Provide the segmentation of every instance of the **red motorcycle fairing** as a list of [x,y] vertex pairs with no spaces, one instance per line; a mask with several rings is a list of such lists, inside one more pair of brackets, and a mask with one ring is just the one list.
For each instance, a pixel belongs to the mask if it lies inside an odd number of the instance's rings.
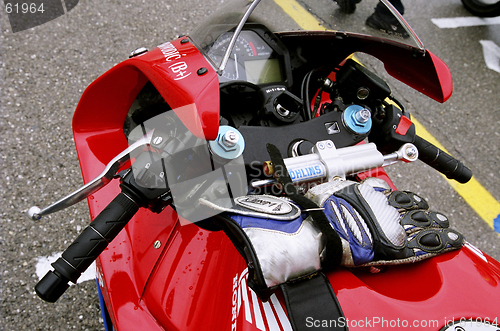
[[[106,305],[114,325],[120,330],[290,330],[284,311],[284,305],[279,293],[268,303],[262,303],[246,285],[245,274],[246,264],[224,233],[204,230],[193,224],[181,226],[177,214],[169,207],[158,215],[142,208],[125,228],[99,257],[97,275]],[[75,141],[85,183],[97,176],[113,157],[127,147],[127,141],[122,128],[129,109],[138,93],[147,82],[151,81],[171,107],[190,111],[189,115],[200,118],[199,125],[192,125],[196,121],[184,121],[189,128],[208,139],[215,138],[218,126],[219,88],[216,74],[196,48],[188,42],[183,45],[180,39],[165,45],[163,51],[158,48],[117,65],[94,82],[85,92],[77,108],[73,123]],[[436,330],[454,318],[468,317],[493,318],[499,313],[498,305],[494,304],[500,296],[500,264],[467,246],[460,251],[446,254],[409,266],[389,267],[379,274],[367,273],[365,269],[339,269],[328,274],[346,317],[352,321],[367,318],[391,321],[402,320],[438,320]],[[424,75],[418,83],[427,94],[444,101],[452,91],[445,68],[437,66],[426,79],[434,82],[426,90]],[[92,220],[119,192],[118,181],[114,181],[88,199]],[[423,60],[427,69],[435,60],[433,55]],[[198,68],[207,68],[206,74],[198,75]],[[350,329],[365,329],[359,324]],[[381,323],[374,328],[385,327]]]
[[[227,237],[221,232],[213,232],[201,229],[195,224],[181,226],[174,212],[169,208],[164,218],[144,211],[139,222],[136,217],[101,255],[98,267],[98,273],[105,300],[115,325],[121,326],[118,330],[136,330],[140,328],[150,330],[290,330],[287,320],[284,316],[285,306],[279,294],[267,303],[262,303],[246,285],[246,264]],[[367,323],[371,323],[375,330],[385,328],[387,323],[432,323],[435,331],[455,318],[468,317],[494,319],[498,314],[497,300],[500,293],[500,264],[471,246],[467,246],[457,252],[452,252],[411,265],[389,267],[379,274],[369,273],[367,269],[351,269],[340,268],[328,275],[346,317],[353,323],[350,330],[365,329]],[[155,240],[162,242],[159,249],[153,249]]]
[[[205,139],[213,139],[217,136],[219,119],[219,88],[217,75],[203,56],[187,38],[183,38],[164,44],[146,53],[127,60],[115,66],[92,83],[84,92],[73,117],[73,132],[83,177],[85,184],[96,177],[113,157],[128,147],[128,141],[123,131],[123,125],[128,112],[139,91],[150,81],[185,124],[194,134]],[[120,318],[128,318],[133,314],[144,326],[149,317],[140,317],[141,309],[131,303],[138,302],[150,274],[162,250],[153,248],[154,241],[166,242],[178,218],[173,209],[169,208],[160,215],[141,209],[127,226],[99,258],[98,265],[98,274],[107,307],[110,311],[114,324]],[[95,218],[119,192],[118,181],[114,181],[88,198],[91,219]],[[147,227],[142,226],[147,219]]]
[[[378,274],[369,273],[367,269],[350,269],[341,268],[328,274],[330,280],[347,319],[351,321],[351,330],[362,329],[372,325],[374,329],[381,329],[398,322],[401,327],[407,323],[413,327],[426,325],[437,330],[455,318],[466,317],[496,318],[499,307],[495,305],[500,289],[500,264],[471,247],[467,246],[460,251],[449,253],[413,265],[393,266]],[[221,232],[209,232],[190,224],[176,230],[153,273],[144,293],[143,302],[161,326],[168,330],[291,330],[284,315],[284,305],[279,295],[263,304],[246,285],[246,264],[227,239]],[[475,284],[471,288],[466,284]]]
[[[372,274],[366,268],[354,269],[340,268],[327,274],[340,303],[351,330],[364,329],[371,324],[375,330],[399,323],[401,327],[408,325],[437,330],[455,318],[468,317],[493,319],[498,316],[498,305],[494,305],[500,292],[500,264],[471,246],[467,246],[459,251],[449,253],[415,264],[389,267],[378,274]],[[185,226],[177,226],[150,278],[140,304],[149,311],[157,322],[166,330],[292,330],[285,316],[285,306],[280,294],[263,304],[246,285],[246,264],[223,233],[206,231],[193,224]],[[309,321],[312,325],[319,322]]]
[[[213,140],[217,137],[219,118],[219,88],[217,75],[208,62],[187,37],[160,45],[151,51],[127,60],[117,65],[95,80],[84,92],[75,112],[73,120],[73,129],[79,155],[82,165],[84,180],[94,178],[98,173],[89,173],[88,168],[95,168],[95,162],[105,164],[127,147],[127,139],[123,132],[122,127],[130,107],[141,89],[150,81],[191,132],[201,139]],[[90,148],[79,148],[80,144],[88,144]],[[93,154],[88,156],[87,151]]]
[[[311,56],[325,63],[339,63],[348,56],[356,52],[362,52],[373,56],[382,61],[388,74],[427,96],[439,102],[443,103],[451,97],[453,90],[452,74],[446,64],[437,56],[427,50],[423,52],[411,47],[387,40],[369,36],[345,32],[323,31],[316,31],[312,32],[289,32],[277,33],[282,42],[291,50],[296,46],[300,47],[302,52],[306,53],[313,52],[318,52],[318,44],[322,45],[320,55]],[[323,56],[327,56],[330,60],[324,60]]]
[[[212,139],[216,138],[219,119],[219,104],[218,99],[219,91],[217,75],[193,44],[186,37],[163,45],[147,53],[127,60],[115,66],[91,84],[85,91],[76,109],[73,120],[74,137],[83,177],[85,183],[95,178],[112,158],[128,146],[128,141],[123,131],[123,125],[129,109],[139,92],[148,81],[152,82],[164,98],[191,131],[201,137]],[[92,219],[119,193],[118,182],[107,186],[88,199]],[[167,210],[159,216],[141,209],[135,219],[163,219],[167,217]],[[143,287],[151,270],[146,262],[139,270],[146,270],[139,280],[139,288]],[[130,242],[134,246],[135,257],[141,261],[143,255],[150,257],[150,254],[142,254],[140,245]],[[197,72],[201,68],[207,68],[206,72],[199,76]],[[164,229],[155,229],[155,233],[161,234]],[[143,238],[139,236],[130,239]],[[154,257],[151,263],[156,261]]]

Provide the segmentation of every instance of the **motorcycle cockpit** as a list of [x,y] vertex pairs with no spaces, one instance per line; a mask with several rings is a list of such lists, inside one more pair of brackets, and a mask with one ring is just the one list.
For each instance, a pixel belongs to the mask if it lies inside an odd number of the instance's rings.
[[[239,34],[230,54],[226,65],[219,73],[219,82],[223,83],[235,81],[243,81],[258,85],[280,84],[289,87],[292,85],[292,78],[289,52],[280,40],[267,28],[263,25],[256,23],[246,23]],[[231,41],[234,35],[234,31],[229,31],[215,38],[214,42],[205,48],[207,57],[215,66],[222,61],[227,51]]]

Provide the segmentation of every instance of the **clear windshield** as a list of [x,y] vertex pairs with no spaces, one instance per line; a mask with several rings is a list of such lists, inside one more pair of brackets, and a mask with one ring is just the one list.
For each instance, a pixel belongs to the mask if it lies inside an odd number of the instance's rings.
[[[245,36],[240,34],[241,29],[248,23],[260,23],[273,32],[296,31],[326,31],[345,32],[372,36],[385,39],[419,49],[424,51],[424,46],[400,13],[404,12],[404,8],[399,0],[344,0],[336,2],[329,0],[303,0],[299,3],[295,0],[232,0],[223,5],[190,35],[192,39],[211,61],[220,74],[231,61],[237,62],[231,56],[236,56],[242,50],[248,54],[261,52],[265,53],[266,49],[258,49],[251,41],[252,36]],[[238,75],[238,70],[232,69],[232,75]],[[262,62],[263,66],[268,64]]]

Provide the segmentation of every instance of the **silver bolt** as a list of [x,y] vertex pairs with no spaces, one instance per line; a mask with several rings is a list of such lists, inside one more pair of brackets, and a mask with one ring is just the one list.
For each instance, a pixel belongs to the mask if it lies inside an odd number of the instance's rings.
[[371,111],[365,108],[360,110],[355,113],[355,119],[360,123],[366,123],[371,117]]
[[141,48],[138,48],[130,53],[129,58],[131,58],[139,55],[144,53],[148,51],[148,49],[144,47],[139,47]]
[[408,157],[412,159],[418,156],[418,151],[415,146],[408,146],[405,151]]
[[160,136],[158,136],[153,139],[153,143],[154,145],[158,145],[161,144],[161,143],[163,140],[164,139]]
[[332,88],[334,84],[330,79],[326,78],[324,82],[324,88]]
[[234,146],[238,143],[239,139],[239,137],[237,133],[234,131],[230,130],[226,132],[222,138],[222,142],[225,146],[229,147],[233,147]]
[[324,150],[325,149],[325,145],[321,142],[317,144],[317,146],[320,150]]
[[161,246],[161,242],[160,240],[156,240],[154,243],[154,245],[153,245],[155,249],[159,249]]

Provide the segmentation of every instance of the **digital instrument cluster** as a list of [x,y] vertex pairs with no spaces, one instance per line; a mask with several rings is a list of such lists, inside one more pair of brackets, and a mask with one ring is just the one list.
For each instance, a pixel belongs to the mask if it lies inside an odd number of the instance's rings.
[[[220,82],[237,81],[246,81],[258,85],[276,83],[285,83],[289,78],[287,67],[289,62],[289,58],[288,51],[270,31],[266,31],[263,26],[251,24],[246,26],[241,32],[231,53],[227,64],[220,78]],[[230,43],[234,32],[228,32],[218,37],[211,47],[207,54],[216,63],[220,63]]]

